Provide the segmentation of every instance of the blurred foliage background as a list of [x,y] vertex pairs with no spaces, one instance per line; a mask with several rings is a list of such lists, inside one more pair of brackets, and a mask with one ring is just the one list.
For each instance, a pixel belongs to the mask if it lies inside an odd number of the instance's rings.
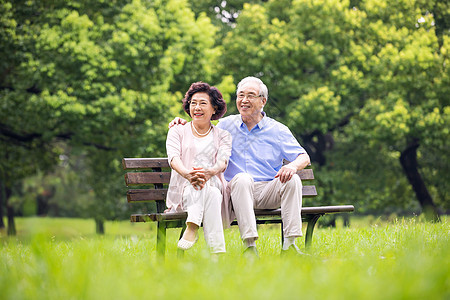
[[152,205],[130,208],[126,202],[121,159],[125,157],[165,157],[165,140],[168,122],[175,116],[187,117],[181,109],[181,99],[191,83],[200,80],[218,86],[229,105],[228,114],[235,113],[235,85],[241,78],[251,75],[260,77],[269,87],[267,114],[287,125],[311,156],[319,194],[315,201],[305,201],[304,205],[354,204],[358,214],[425,214],[430,220],[438,220],[440,214],[449,212],[450,136],[450,87],[449,56],[450,5],[448,1],[326,0],[215,1],[159,0],[68,0],[14,1],[0,0],[0,228],[5,227],[3,216],[7,216],[8,233],[15,234],[14,216],[46,215],[50,216],[95,218],[98,233],[104,232],[104,220],[127,219],[131,211],[155,209]]

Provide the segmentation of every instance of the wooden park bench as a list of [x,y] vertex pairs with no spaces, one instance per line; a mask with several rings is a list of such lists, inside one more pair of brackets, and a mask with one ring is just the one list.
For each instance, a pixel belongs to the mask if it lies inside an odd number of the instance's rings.
[[[124,158],[122,162],[124,170],[128,171],[125,175],[126,186],[131,187],[127,192],[127,199],[129,203],[137,203],[155,201],[157,211],[153,213],[137,214],[131,215],[131,222],[157,222],[157,250],[163,257],[165,253],[166,235],[166,228],[182,228],[180,235],[181,238],[186,227],[185,221],[187,217],[187,212],[177,213],[163,213],[166,208],[165,202],[167,191],[167,187],[170,179],[171,173],[167,158]],[[326,214],[349,212],[354,211],[354,205],[343,205],[339,206],[302,207],[301,215],[303,221],[307,223],[305,242],[305,248],[311,245],[314,228],[316,223],[320,217]],[[259,224],[281,223],[281,209],[271,209],[269,210],[255,210],[255,215]],[[303,182],[314,180],[313,169],[303,169],[297,173]],[[303,198],[310,198],[318,196],[314,185],[303,185]],[[283,231],[281,225],[281,242],[283,239]],[[237,221],[233,221],[232,225],[237,225]]]

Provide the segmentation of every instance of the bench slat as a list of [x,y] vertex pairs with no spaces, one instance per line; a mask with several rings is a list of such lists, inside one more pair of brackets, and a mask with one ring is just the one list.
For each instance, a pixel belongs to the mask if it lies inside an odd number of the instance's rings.
[[127,191],[127,198],[128,202],[145,202],[152,201],[165,200],[166,198],[167,193],[167,189],[131,189]]
[[[128,172],[125,176],[126,186],[135,186],[152,184],[159,183],[166,184],[164,183],[169,183],[170,179],[170,172]],[[314,179],[313,169],[305,169],[298,172],[299,175],[302,181],[307,181]]]
[[[301,213],[304,214],[322,214],[349,212],[353,212],[354,210],[354,206],[352,205],[341,205],[337,206],[330,206],[308,207],[302,207]],[[277,216],[281,214],[281,209],[275,209],[273,210],[255,210],[255,215],[258,216]]]
[[[188,217],[186,212],[181,212],[179,213],[162,213],[140,214],[135,214],[131,215],[131,222],[137,222],[160,221],[164,221],[184,219]],[[303,207],[301,211],[302,216],[318,214],[343,213],[342,212],[354,212],[354,205],[342,205],[340,206],[330,206],[308,207]],[[281,216],[281,209],[275,209],[273,210],[255,210],[255,217],[266,217]]]
[[155,168],[157,167],[162,168],[169,168],[168,159],[166,158],[123,158],[122,162],[123,168],[124,170],[139,169],[141,170]]
[[[167,193],[167,189],[131,189],[127,191],[127,198],[128,202],[145,202],[152,201],[165,200]],[[315,186],[303,186],[302,190],[303,198],[309,198],[317,196],[317,192]]]
[[[122,161],[123,169],[128,170],[140,170],[142,171],[146,170],[150,170],[153,168],[170,168],[167,158],[124,158]],[[312,169],[304,169],[297,172],[302,180],[314,180],[314,173]],[[162,182],[165,183],[167,182]]]
[[307,181],[314,180],[314,173],[312,169],[303,169],[299,171],[296,172],[302,181]]
[[152,184],[165,183],[169,183],[170,179],[170,172],[128,172],[130,173],[126,173],[125,177],[126,185],[129,186],[135,186]]

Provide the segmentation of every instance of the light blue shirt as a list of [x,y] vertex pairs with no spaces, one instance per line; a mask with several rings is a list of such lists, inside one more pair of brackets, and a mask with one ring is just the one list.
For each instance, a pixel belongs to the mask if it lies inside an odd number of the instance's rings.
[[228,166],[224,174],[226,180],[229,181],[238,173],[247,173],[251,175],[255,181],[268,181],[273,180],[283,163],[283,159],[290,161],[295,160],[300,154],[307,153],[300,145],[291,132],[288,127],[275,120],[268,117],[264,114],[263,119],[250,131],[242,120],[240,115],[232,115],[221,119],[217,126],[222,129],[227,130],[232,135],[232,151]]

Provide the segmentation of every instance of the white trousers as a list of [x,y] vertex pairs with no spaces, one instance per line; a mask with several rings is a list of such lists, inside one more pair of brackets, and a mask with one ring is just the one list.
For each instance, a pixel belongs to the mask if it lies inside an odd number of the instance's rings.
[[278,177],[271,181],[255,182],[250,174],[242,173],[238,173],[230,182],[232,203],[240,231],[241,237],[244,240],[251,238],[258,238],[254,209],[272,209],[281,208],[281,216],[283,224],[283,231],[284,237],[298,237],[302,236],[302,223],[301,218],[302,196],[302,183],[297,173],[287,182],[282,184]]
[[220,189],[212,185],[208,182],[202,190],[195,190],[192,185],[188,185],[184,188],[183,197],[183,206],[187,211],[188,215],[186,223],[190,222],[200,226],[203,222],[203,228],[205,240],[212,253],[217,253],[226,252],[221,212],[222,195]]

